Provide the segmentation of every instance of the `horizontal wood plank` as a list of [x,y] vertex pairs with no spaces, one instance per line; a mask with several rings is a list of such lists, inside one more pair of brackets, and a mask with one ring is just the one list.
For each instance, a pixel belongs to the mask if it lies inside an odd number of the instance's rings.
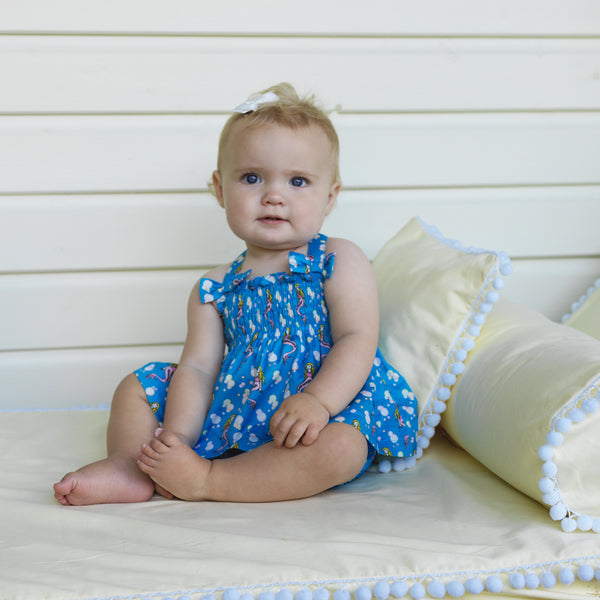
[[[600,154],[600,112],[579,114],[557,113],[389,115],[333,115],[341,142],[341,168],[343,181],[348,188],[377,187],[381,188],[435,186],[591,184],[600,182],[597,159]],[[0,193],[45,192],[203,190],[215,165],[218,136],[225,117],[223,116],[92,116],[0,117]]]
[[[56,271],[176,268],[193,268],[225,263],[233,259],[243,248],[243,243],[232,234],[226,223],[223,211],[211,194],[115,194],[48,196],[0,196],[0,272],[9,273]],[[573,187],[446,189],[343,191],[336,207],[323,226],[328,235],[349,238],[358,243],[372,260],[385,241],[391,237],[412,217],[418,215],[448,235],[471,245],[506,251],[512,257],[542,257],[600,255],[600,240],[596,224],[600,222],[600,186]]]
[[[184,341],[186,326],[185,318],[187,298],[200,274],[192,270],[120,273],[60,274],[8,276],[0,277],[0,350],[11,351],[21,350],[128,345],[179,344]],[[510,277],[506,292],[510,297],[540,310],[558,320],[572,303],[600,274],[600,257],[567,259],[514,261],[515,273]]]
[[175,33],[249,33],[306,35],[327,34],[421,35],[426,34],[487,35],[591,35],[599,33],[600,9],[595,0],[507,0],[500,2],[481,2],[477,0],[422,0],[417,3],[400,0],[379,0],[369,3],[353,0],[345,2],[342,9],[338,2],[307,0],[291,16],[289,10],[274,10],[270,0],[256,0],[251,3],[241,0],[223,0],[209,5],[193,0],[173,0],[167,4],[159,0],[107,0],[82,3],[76,0],[54,0],[51,4],[42,0],[19,0],[3,13],[0,32],[48,32],[143,33],[152,32]]
[[181,353],[181,346],[143,346],[141,347],[15,352],[0,353],[0,378],[3,382],[3,390],[0,400],[0,410],[93,408],[110,405],[114,391],[118,384],[127,374],[151,361],[177,362]]
[[187,300],[194,284],[201,274],[191,271],[175,271],[29,275],[0,277],[0,329],[2,333],[0,340],[0,350],[14,350],[150,344],[181,344],[185,337]]
[[[599,80],[600,40],[594,39],[457,39],[283,38],[26,36],[0,36],[0,76],[3,92],[0,96],[0,113],[21,113],[228,112],[251,93],[290,78],[301,92],[314,91],[326,107],[350,111],[551,110],[600,109],[600,84]],[[222,78],[221,73],[236,72],[236,77]]]
[[600,275],[600,257],[584,259],[566,259],[513,261],[514,271],[506,280],[505,294],[509,299],[529,306],[541,312],[553,320],[559,322],[564,314],[570,311],[571,304],[580,297]]

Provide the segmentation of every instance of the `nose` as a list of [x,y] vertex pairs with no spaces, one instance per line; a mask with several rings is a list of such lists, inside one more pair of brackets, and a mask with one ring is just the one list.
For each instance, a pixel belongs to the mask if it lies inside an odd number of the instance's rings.
[[284,204],[285,200],[284,196],[278,186],[272,185],[267,188],[264,192],[263,197],[263,203],[266,205],[279,205]]

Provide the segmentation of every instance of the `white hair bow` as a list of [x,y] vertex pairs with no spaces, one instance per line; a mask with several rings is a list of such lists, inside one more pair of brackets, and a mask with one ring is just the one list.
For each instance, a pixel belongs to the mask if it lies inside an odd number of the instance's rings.
[[255,111],[260,105],[267,103],[275,102],[279,100],[279,97],[273,92],[270,91],[255,97],[251,97],[246,101],[235,108],[233,110],[234,113],[239,113],[244,114]]

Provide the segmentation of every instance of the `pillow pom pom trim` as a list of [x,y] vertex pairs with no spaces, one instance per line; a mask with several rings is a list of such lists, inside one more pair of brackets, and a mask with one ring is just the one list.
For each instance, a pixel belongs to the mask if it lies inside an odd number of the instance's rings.
[[595,517],[581,513],[569,507],[562,495],[558,481],[558,466],[553,462],[554,450],[563,443],[565,436],[570,430],[587,417],[597,412],[600,408],[600,378],[598,378],[582,392],[565,405],[553,418],[544,444],[538,449],[538,456],[542,463],[541,471],[542,475],[538,482],[538,486],[542,495],[542,502],[548,506],[551,519],[560,522],[561,528],[568,533],[579,531],[600,533],[600,516]]
[[449,247],[467,254],[491,254],[497,257],[496,266],[490,272],[468,314],[447,356],[432,395],[426,402],[420,417],[417,435],[417,450],[414,457],[420,458],[430,442],[435,427],[439,422],[440,416],[446,409],[446,403],[451,396],[453,386],[464,370],[468,354],[473,348],[489,313],[499,298],[499,293],[504,287],[504,278],[513,272],[510,259],[505,252],[492,251],[474,246],[465,247],[457,240],[445,237],[437,227],[428,224],[419,218],[420,223],[426,233]]

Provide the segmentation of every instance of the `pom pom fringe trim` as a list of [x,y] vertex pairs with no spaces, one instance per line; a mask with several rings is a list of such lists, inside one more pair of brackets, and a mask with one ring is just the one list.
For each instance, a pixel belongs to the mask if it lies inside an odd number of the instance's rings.
[[600,287],[600,278],[595,280],[594,285],[587,289],[586,293],[584,294],[577,300],[571,304],[570,311],[563,315],[560,322],[564,323],[580,309],[585,303]]
[[446,403],[451,395],[451,389],[464,369],[464,362],[473,347],[488,314],[499,297],[499,292],[504,286],[503,277],[512,273],[511,261],[506,253],[493,251],[476,247],[465,247],[459,241],[445,237],[437,227],[427,224],[419,217],[420,223],[426,233],[449,247],[467,254],[489,254],[497,257],[495,268],[491,269],[457,336],[452,345],[431,396],[427,399],[421,413],[417,435],[417,449],[414,457],[391,460],[381,457],[377,465],[371,468],[380,472],[401,471],[414,467],[418,458],[422,457],[424,450],[428,448],[436,427],[440,421],[440,415],[446,410]]
[[538,455],[542,463],[542,477],[539,481],[539,487],[542,494],[542,501],[550,507],[550,515],[553,520],[559,521],[563,530],[568,533],[578,530],[600,533],[600,516],[595,517],[583,514],[569,507],[562,496],[557,478],[558,474],[558,467],[552,461],[554,449],[562,444],[565,434],[588,416],[598,411],[600,407],[600,376],[582,392],[565,405],[552,419],[550,430],[546,437],[546,443],[539,448]]
[[585,583],[600,582],[600,554],[570,559],[525,565],[486,571],[466,571],[433,574],[335,580],[290,582],[240,587],[222,587],[207,589],[186,590],[91,598],[86,600],[386,600],[455,597],[472,597],[486,590],[491,593],[500,593],[507,590],[534,589],[548,589],[557,586],[569,586],[577,580]]

